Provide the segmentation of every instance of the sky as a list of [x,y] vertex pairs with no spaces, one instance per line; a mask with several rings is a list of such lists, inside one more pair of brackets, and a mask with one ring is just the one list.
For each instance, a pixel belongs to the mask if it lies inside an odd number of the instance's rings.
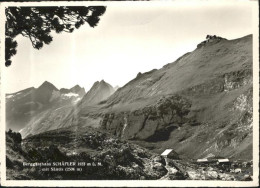
[[207,2],[200,4],[184,6],[180,5],[168,4],[165,2],[158,6],[152,6],[148,2],[138,6],[119,4],[115,4],[107,5],[107,9],[105,13],[101,18],[99,24],[93,29],[86,24],[76,30],[72,33],[64,33],[58,34],[52,33],[53,41],[39,50],[34,49],[31,44],[29,39],[21,36],[16,37],[18,44],[17,53],[12,59],[12,65],[4,69],[6,89],[6,93],[12,93],[30,87],[39,87],[44,81],[48,81],[55,85],[58,89],[63,88],[70,88],[78,84],[82,87],[84,87],[87,92],[94,83],[103,79],[114,87],[118,86],[122,87],[128,82],[136,77],[139,72],[146,72],[156,68],[157,69],[168,63],[174,62],[180,56],[195,49],[198,43],[202,42],[208,34],[220,36],[229,39],[239,38],[253,33],[252,14],[252,7],[251,3],[211,4]]

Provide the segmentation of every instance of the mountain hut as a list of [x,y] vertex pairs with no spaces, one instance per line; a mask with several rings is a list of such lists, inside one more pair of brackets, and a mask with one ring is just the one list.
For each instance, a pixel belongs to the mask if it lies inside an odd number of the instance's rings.
[[229,159],[218,159],[217,162],[217,164],[223,167],[231,167],[231,163]]
[[180,159],[178,154],[172,149],[167,149],[160,155],[163,156],[165,158],[176,159],[174,160],[179,159]]

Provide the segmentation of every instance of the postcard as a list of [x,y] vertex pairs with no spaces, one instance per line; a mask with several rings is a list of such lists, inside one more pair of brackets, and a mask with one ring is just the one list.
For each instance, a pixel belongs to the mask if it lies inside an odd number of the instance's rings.
[[259,185],[259,81],[258,6],[257,1],[85,1],[76,2],[61,1],[57,2],[9,2],[1,3],[1,156],[1,186],[90,186],[105,187],[109,186],[144,187],[224,187],[249,187]]

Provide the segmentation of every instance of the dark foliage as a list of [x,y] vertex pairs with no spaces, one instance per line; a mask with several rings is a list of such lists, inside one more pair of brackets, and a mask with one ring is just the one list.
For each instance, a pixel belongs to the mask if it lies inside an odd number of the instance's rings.
[[97,26],[101,16],[105,13],[107,7],[101,6],[78,7],[72,6],[57,6],[55,7],[9,7],[5,9],[6,19],[6,29],[5,34],[6,38],[5,43],[6,48],[5,53],[5,65],[10,67],[12,60],[11,62],[11,57],[16,54],[17,42],[13,39],[19,34],[30,39],[33,47],[38,50],[42,48],[44,44],[50,44],[53,39],[54,38],[50,35],[51,31],[55,31],[57,33],[66,32],[70,33],[79,28],[87,22],[91,28]]
[[22,137],[20,133],[18,132],[13,132],[10,128],[7,133],[11,138],[13,138],[14,141],[18,144],[20,144],[22,140]]
[[40,148],[36,148],[38,149],[32,148],[28,149],[27,154],[28,152],[28,157],[31,161],[36,162],[40,162],[40,161],[44,162],[57,161],[64,161],[68,160],[68,157],[59,150],[57,146],[53,145],[49,145],[51,146],[42,149]]

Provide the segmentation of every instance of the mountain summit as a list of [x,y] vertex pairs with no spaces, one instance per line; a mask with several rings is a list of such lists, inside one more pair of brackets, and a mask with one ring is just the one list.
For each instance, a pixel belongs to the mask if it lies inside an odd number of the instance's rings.
[[81,97],[83,97],[86,93],[84,88],[79,86],[80,85],[75,85],[75,86],[69,89],[63,88],[60,89],[60,92],[63,94],[67,94],[72,93],[77,94]]
[[40,87],[35,90],[35,92],[33,96],[35,101],[39,102],[43,104],[49,103],[57,97],[54,95],[57,95],[59,91],[53,84],[47,81],[45,81]]
[[38,86],[40,87],[36,89],[40,90],[57,90],[55,91],[59,90],[51,83],[47,81],[46,81],[40,86]]
[[101,102],[101,101],[106,99],[110,96],[115,92],[114,88],[109,84],[103,80],[95,82],[91,88],[86,94],[83,98],[82,100],[82,104],[86,106],[92,105]]

